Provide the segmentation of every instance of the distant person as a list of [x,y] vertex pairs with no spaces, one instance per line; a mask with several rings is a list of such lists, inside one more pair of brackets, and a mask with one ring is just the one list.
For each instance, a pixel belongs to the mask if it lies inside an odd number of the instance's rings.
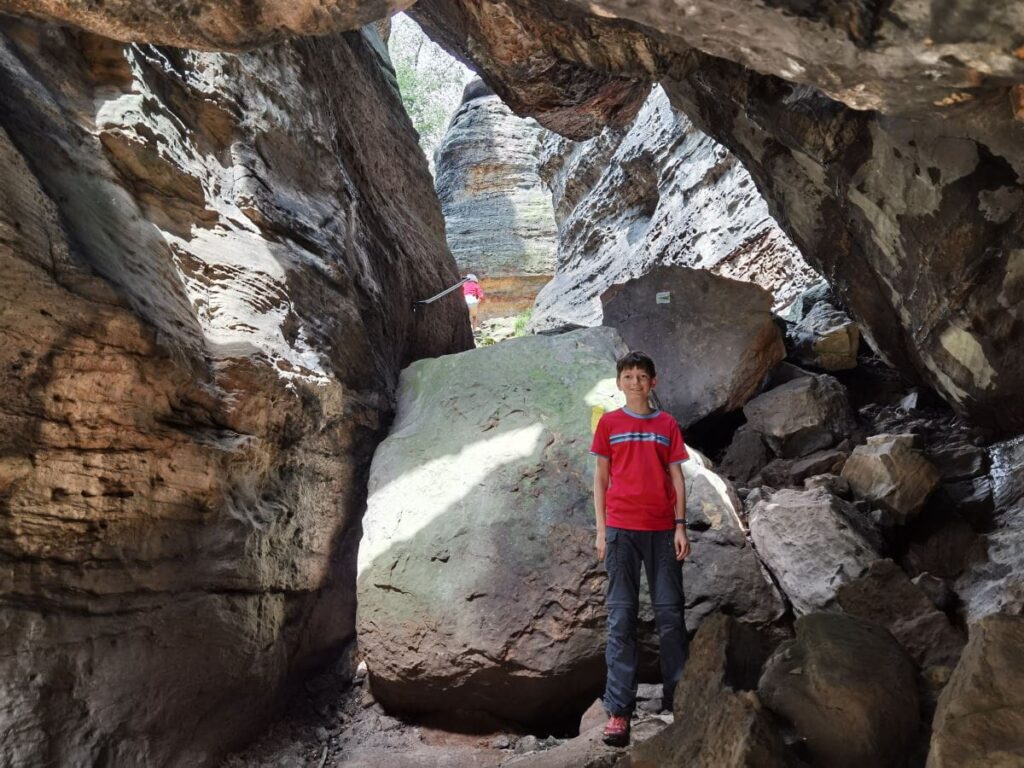
[[651,406],[649,397],[657,382],[654,361],[643,353],[634,351],[617,360],[617,386],[626,396],[626,406],[602,415],[596,427],[590,452],[597,457],[594,484],[597,557],[605,560],[608,579],[606,598],[607,615],[606,686],[603,702],[609,718],[603,733],[605,743],[625,747],[630,741],[630,719],[636,704],[638,657],[637,629],[641,564],[645,568],[660,641],[660,656],[663,684],[663,709],[672,707],[673,695],[688,655],[688,637],[684,620],[682,562],[691,552],[686,530],[685,487],[681,465],[688,457],[680,428],[672,416]]
[[484,297],[484,293],[475,274],[468,273],[463,284],[463,293],[469,312],[473,331],[476,332],[478,328],[478,316],[479,306]]

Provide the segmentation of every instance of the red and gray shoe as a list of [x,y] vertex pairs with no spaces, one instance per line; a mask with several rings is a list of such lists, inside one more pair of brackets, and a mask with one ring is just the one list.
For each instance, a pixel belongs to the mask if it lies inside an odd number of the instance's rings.
[[603,731],[603,742],[611,746],[623,747],[628,745],[630,740],[630,720],[628,716],[621,716],[611,715]]

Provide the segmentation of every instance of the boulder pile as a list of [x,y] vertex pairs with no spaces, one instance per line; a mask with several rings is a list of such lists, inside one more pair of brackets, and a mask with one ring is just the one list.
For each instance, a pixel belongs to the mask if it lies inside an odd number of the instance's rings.
[[[746,418],[716,465],[693,447],[684,468],[692,554],[684,566],[688,628],[696,637],[674,704],[675,723],[623,755],[620,765],[808,766],[922,765],[931,748],[934,765],[956,765],[962,754],[1010,754],[1021,706],[1005,682],[985,676],[988,662],[1017,674],[1002,656],[1020,618],[1006,616],[1023,594],[1012,564],[1021,562],[1016,530],[1024,489],[1017,477],[1024,451],[1009,443],[988,451],[950,410],[926,406],[927,394],[899,392],[887,401],[852,407],[893,386],[872,383],[873,372],[798,368],[794,351],[782,362],[783,334],[770,314],[771,299],[758,288],[681,268],[661,268],[605,293],[605,318],[616,325],[520,339],[411,366],[402,376],[398,420],[374,458],[359,570],[359,631],[374,693],[387,709],[423,715],[467,711],[536,729],[592,703],[603,687],[603,567],[594,557],[589,437],[599,414],[622,403],[614,385],[614,359],[624,348],[643,346],[658,360],[661,403],[684,423],[727,409]],[[958,720],[1005,701],[1007,714],[967,735]],[[718,321],[720,306],[751,308],[739,326]],[[568,754],[596,756],[592,729]],[[643,625],[645,659],[657,649],[649,622]],[[758,359],[758,375],[737,373]]]

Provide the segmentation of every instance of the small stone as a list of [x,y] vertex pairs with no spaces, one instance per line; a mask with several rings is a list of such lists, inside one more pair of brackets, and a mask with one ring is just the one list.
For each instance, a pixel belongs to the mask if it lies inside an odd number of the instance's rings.
[[508,736],[503,734],[497,737],[491,741],[490,745],[492,749],[499,749],[503,750],[508,749],[512,746],[512,744]]
[[353,677],[354,681],[360,682],[367,676],[368,672],[368,667],[365,659],[358,664]]
[[521,754],[535,751],[539,748],[540,743],[536,736],[528,735],[523,737],[516,743],[515,748],[516,753]]
[[323,742],[327,741],[330,737],[330,733],[326,728],[322,727],[318,727],[315,732],[315,735],[318,741]]

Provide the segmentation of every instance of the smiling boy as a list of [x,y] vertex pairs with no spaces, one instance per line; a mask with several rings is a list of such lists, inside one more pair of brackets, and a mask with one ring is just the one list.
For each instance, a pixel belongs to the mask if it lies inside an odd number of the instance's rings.
[[635,707],[639,653],[637,639],[640,568],[645,568],[659,635],[664,707],[671,708],[673,694],[688,654],[688,638],[683,616],[682,562],[690,552],[685,519],[685,488],[681,466],[688,456],[678,424],[668,413],[650,407],[650,395],[657,382],[653,360],[634,350],[617,361],[617,386],[626,396],[626,406],[602,416],[595,431],[591,451],[596,457],[594,492],[597,556],[605,560],[608,577],[606,600],[608,618],[606,655],[607,677],[603,703],[610,718],[604,730],[604,742],[622,747],[630,742],[630,717]]

